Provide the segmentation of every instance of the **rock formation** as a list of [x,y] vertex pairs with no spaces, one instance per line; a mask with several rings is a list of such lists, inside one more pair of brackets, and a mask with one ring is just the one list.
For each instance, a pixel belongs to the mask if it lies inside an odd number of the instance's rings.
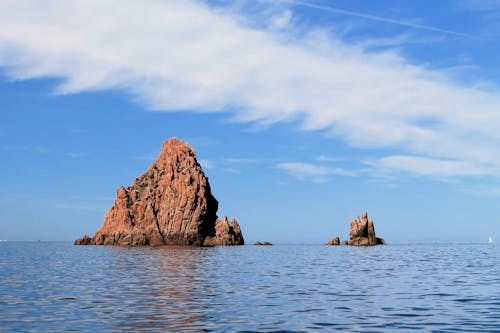
[[359,215],[357,219],[350,222],[350,239],[348,242],[347,240],[341,241],[339,237],[336,237],[329,240],[326,245],[345,245],[362,246],[385,245],[386,243],[384,239],[376,237],[375,232],[373,221],[368,221],[368,215],[365,211],[360,219]]
[[340,239],[337,235],[337,237],[333,238],[328,241],[326,245],[340,245]]
[[244,245],[244,240],[238,222],[234,219],[228,221],[227,215],[222,219],[218,219],[215,224],[215,235],[206,237],[203,244],[205,246],[228,245]]
[[273,244],[271,242],[265,241],[264,242],[256,241],[254,244],[254,245],[259,246],[272,246]]
[[373,221],[369,221],[367,212],[363,212],[361,219],[358,215],[357,219],[350,222],[350,236],[349,245],[362,246],[371,246],[379,244],[385,244],[384,240],[376,237],[375,232]]
[[172,138],[162,144],[162,150],[157,160],[127,188],[121,187],[117,190],[117,194],[114,204],[105,216],[104,223],[91,239],[87,236],[75,241],[75,245],[185,245],[204,246],[227,245],[243,245],[244,241],[238,222],[234,220],[228,221],[227,217],[217,220],[218,202],[212,194],[209,182],[195,156],[195,152],[185,142]]
[[91,239],[88,235],[84,235],[82,238],[75,240],[74,245],[91,245],[92,241],[92,237]]

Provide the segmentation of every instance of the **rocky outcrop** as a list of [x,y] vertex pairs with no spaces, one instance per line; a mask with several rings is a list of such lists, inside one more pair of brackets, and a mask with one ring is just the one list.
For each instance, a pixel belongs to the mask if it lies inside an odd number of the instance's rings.
[[84,235],[82,238],[75,240],[74,245],[90,245],[92,241],[92,237],[91,239],[88,235]]
[[358,215],[357,219],[350,222],[350,236],[349,245],[360,246],[371,246],[379,244],[376,237],[375,232],[373,221],[369,221],[367,212],[363,212],[361,219]]
[[161,152],[157,160],[140,176],[128,188],[120,187],[117,191],[115,202],[106,215],[102,226],[89,241],[89,236],[74,241],[76,245],[188,245],[201,246],[230,245],[240,245],[244,243],[243,237],[237,220],[228,221],[227,217],[217,220],[218,202],[212,194],[209,182],[195,156],[195,151],[182,141],[173,138],[163,143]]
[[333,238],[328,241],[326,245],[332,245],[330,246],[340,245],[340,239],[337,235],[337,237]]
[[203,244],[205,246],[230,245],[244,245],[244,240],[238,222],[233,218],[230,222],[226,215],[224,218],[216,221],[215,226],[215,235],[206,237]]
[[329,240],[326,245],[345,245],[362,246],[385,245],[386,243],[384,239],[376,237],[375,232],[373,221],[368,220],[368,215],[365,211],[360,219],[359,215],[357,219],[350,222],[350,237],[349,241],[345,240],[341,242],[339,237],[336,237]]
[[254,244],[254,245],[259,246],[272,246],[273,244],[271,242],[265,241],[264,242],[256,241]]

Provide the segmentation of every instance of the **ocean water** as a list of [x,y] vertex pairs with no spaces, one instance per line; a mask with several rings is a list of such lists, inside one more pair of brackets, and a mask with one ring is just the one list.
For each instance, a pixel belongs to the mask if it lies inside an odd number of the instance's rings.
[[278,245],[270,247],[251,246],[206,248],[160,247],[121,248],[117,247],[73,246],[69,243],[7,242],[0,244],[0,332],[304,332],[327,331],[366,332],[403,332],[413,330],[428,332],[500,332],[500,247],[496,245],[392,245],[367,248],[347,247],[330,247],[318,245]]

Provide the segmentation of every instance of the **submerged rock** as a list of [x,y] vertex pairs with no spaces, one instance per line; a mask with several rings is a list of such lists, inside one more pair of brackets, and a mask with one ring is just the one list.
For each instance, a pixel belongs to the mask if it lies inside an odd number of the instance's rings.
[[174,137],[162,144],[162,150],[157,160],[127,188],[121,186],[117,191],[115,202],[106,215],[102,226],[91,239],[87,236],[75,241],[75,245],[190,245],[196,246],[235,245],[241,245],[245,243],[237,220],[228,221],[227,217],[217,221],[218,202],[212,194],[209,182],[195,156],[194,150],[187,144]]

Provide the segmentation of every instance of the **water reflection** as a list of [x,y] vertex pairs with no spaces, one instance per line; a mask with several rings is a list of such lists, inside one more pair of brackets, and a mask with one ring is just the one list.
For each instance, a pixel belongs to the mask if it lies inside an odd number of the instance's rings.
[[148,248],[126,248],[114,249],[116,256],[115,278],[121,280],[120,285],[126,289],[121,291],[127,305],[127,309],[123,309],[123,315],[115,326],[121,330],[140,331],[169,331],[188,330],[199,331],[203,329],[208,318],[206,308],[199,299],[204,297],[203,277],[210,260],[211,250],[203,248],[168,247]]

